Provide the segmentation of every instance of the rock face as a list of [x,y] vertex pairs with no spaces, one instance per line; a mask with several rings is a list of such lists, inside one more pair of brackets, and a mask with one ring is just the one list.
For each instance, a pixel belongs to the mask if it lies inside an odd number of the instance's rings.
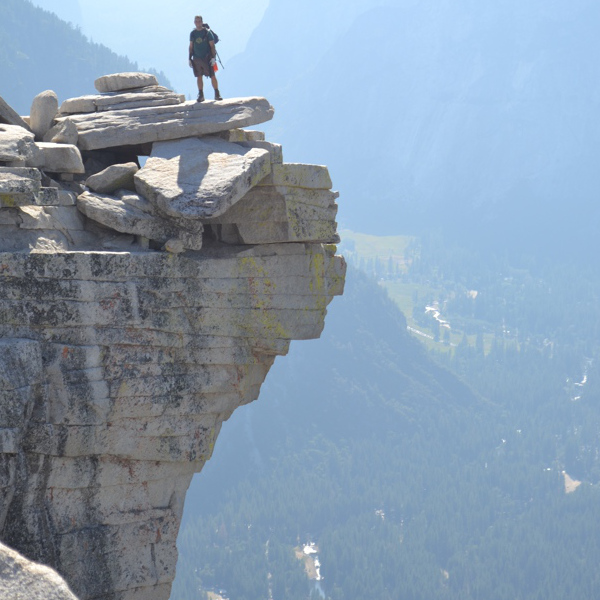
[[[281,147],[266,141],[260,132],[238,129],[240,123],[252,124],[273,116],[265,99],[238,99],[198,105],[188,103],[156,108],[147,97],[150,81],[142,74],[116,74],[99,85],[110,94],[130,93],[150,101],[146,108],[70,113],[69,120],[77,127],[77,145],[34,142],[32,134],[16,124],[0,125],[0,539],[29,558],[57,569],[81,600],[168,600],[177,554],[175,544],[188,483],[210,456],[221,425],[237,407],[258,398],[260,387],[276,356],[286,354],[291,340],[319,337],[329,301],[343,291],[345,262],[335,254],[337,196],[324,166],[283,164]],[[94,151],[90,143],[100,114],[111,132]],[[132,136],[127,124],[143,115],[143,123]],[[151,156],[139,171],[138,155]],[[48,127],[65,121],[60,113]],[[0,591],[7,575],[0,568]],[[82,163],[71,163],[75,151]]]

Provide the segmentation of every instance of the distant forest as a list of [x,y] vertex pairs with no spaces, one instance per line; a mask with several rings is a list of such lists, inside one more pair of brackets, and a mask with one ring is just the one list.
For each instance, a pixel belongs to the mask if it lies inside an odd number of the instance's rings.
[[[34,6],[27,0],[2,0],[0,22],[0,94],[19,114],[28,115],[33,98],[40,92],[50,89],[57,93],[60,102],[68,98],[96,92],[93,85],[95,79],[108,73],[138,71],[138,65],[127,58],[116,54],[104,46],[92,42],[71,25],[61,20],[54,14]],[[157,74],[162,83],[169,85],[162,72]]]
[[[290,356],[277,362],[257,403],[239,410],[224,427],[213,457],[190,490],[179,541],[180,561],[171,600],[192,600],[207,592],[235,600],[328,598],[335,600],[390,599],[559,600],[600,596],[600,468],[599,321],[594,309],[600,290],[600,277],[591,272],[522,255],[516,262],[502,256],[477,256],[433,236],[403,243],[402,269],[394,268],[386,255],[361,263],[380,266],[370,277],[350,269],[346,294],[332,304],[321,341],[294,344]],[[309,541],[317,543],[323,579],[318,586],[308,578],[297,550]],[[451,337],[435,336],[434,316],[424,309],[435,302],[453,329]],[[412,325],[430,338],[409,335],[405,319],[383,288],[399,303],[413,303]],[[355,250],[352,262],[362,262]]]

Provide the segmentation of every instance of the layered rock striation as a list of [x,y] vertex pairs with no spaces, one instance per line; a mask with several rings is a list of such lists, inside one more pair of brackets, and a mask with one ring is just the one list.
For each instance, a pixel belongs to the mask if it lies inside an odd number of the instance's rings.
[[159,86],[146,73],[103,76],[97,83],[98,96],[67,100],[60,106],[51,92],[35,98],[29,119],[20,117],[0,101],[0,119],[0,539],[29,558],[57,569],[80,599],[127,600],[167,600],[175,571],[177,534],[188,484],[210,456],[222,422],[239,406],[257,398],[262,383],[276,356],[286,354],[291,340],[319,337],[329,301],[343,291],[345,262],[335,254],[337,196],[325,167],[283,163],[281,147],[265,140],[262,133],[243,129],[271,118],[274,110],[260,97],[194,104]]

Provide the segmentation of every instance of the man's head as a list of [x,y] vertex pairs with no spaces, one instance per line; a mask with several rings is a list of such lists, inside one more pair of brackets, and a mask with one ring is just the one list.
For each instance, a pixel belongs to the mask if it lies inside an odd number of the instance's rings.
[[203,20],[202,16],[197,16],[199,15],[195,16],[194,21],[196,28],[197,29],[201,29],[203,26]]

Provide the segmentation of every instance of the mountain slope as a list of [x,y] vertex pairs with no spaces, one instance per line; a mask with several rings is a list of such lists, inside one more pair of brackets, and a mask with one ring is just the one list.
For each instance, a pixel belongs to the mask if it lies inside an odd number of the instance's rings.
[[[475,396],[467,386],[429,360],[418,343],[408,336],[403,316],[385,296],[356,271],[351,273],[345,295],[330,310],[326,329],[320,341],[296,345],[284,362],[276,364],[263,388],[260,401],[236,413],[223,429],[214,455],[189,490],[179,543],[180,560],[171,600],[192,599],[198,573],[205,586],[225,587],[232,598],[249,599],[267,595],[266,565],[261,550],[268,538],[272,561],[274,589],[285,590],[277,597],[306,598],[311,590],[296,561],[291,559],[291,547],[313,537],[322,542],[329,559],[323,565],[328,593],[350,576],[347,563],[331,556],[338,543],[347,544],[350,537],[377,524],[376,509],[386,512],[394,529],[363,540],[371,552],[381,552],[402,519],[416,519],[427,499],[427,488],[462,463],[470,464],[489,444],[490,417],[496,410]],[[234,561],[238,575],[228,577]],[[389,565],[383,565],[377,577],[388,571]],[[373,585],[367,576],[364,585]],[[220,531],[215,539],[210,532]]]
[[[55,90],[61,101],[67,98],[95,92],[93,82],[98,77],[109,73],[139,70],[137,65],[128,59],[117,55],[105,47],[91,42],[78,31],[51,13],[33,6],[28,0],[3,0],[0,24],[0,94],[19,114],[28,114],[32,100],[39,93],[47,89]],[[167,84],[163,74],[159,74],[161,81]]]
[[[476,238],[477,243],[513,244],[554,251],[556,237],[564,237],[580,251],[585,241],[594,248],[593,231],[600,217],[595,199],[599,181],[598,147],[600,127],[595,116],[600,108],[600,66],[595,57],[600,46],[593,25],[600,17],[600,6],[588,0],[568,4],[535,0],[524,5],[514,0],[474,4],[468,0],[415,2],[407,0],[383,7],[375,0],[361,4],[363,9],[346,12],[342,2],[329,3],[330,12],[321,12],[314,1],[301,7],[313,19],[310,31],[323,37],[323,44],[291,34],[279,12],[284,2],[274,0],[250,43],[247,55],[260,55],[268,41],[278,39],[278,53],[269,59],[269,80],[263,90],[279,110],[272,128],[284,144],[287,160],[306,160],[309,155],[329,165],[342,194],[340,222],[353,230],[386,234],[433,226]],[[256,75],[241,58],[239,65],[233,64],[235,79],[264,81],[266,74]],[[346,28],[335,27],[335,6],[339,15],[354,17]],[[304,64],[300,67],[287,57],[300,46]]]
[[[223,428],[214,455],[190,488],[178,544],[180,558],[171,600],[198,599],[198,590],[225,589],[223,596],[244,600],[267,597],[303,600],[325,596],[334,600],[388,599],[459,600],[482,598],[533,600],[596,597],[600,591],[600,572],[591,558],[600,552],[600,489],[587,478],[598,470],[587,469],[586,480],[574,493],[565,494],[563,468],[575,475],[579,451],[582,424],[592,460],[597,443],[594,399],[580,405],[570,402],[563,389],[562,362],[523,346],[523,352],[497,347],[487,360],[475,350],[462,349],[461,360],[469,362],[469,372],[481,371],[480,384],[496,402],[484,401],[453,375],[431,362],[417,342],[407,336],[403,317],[374,284],[350,270],[345,295],[332,305],[324,333],[320,341],[296,345],[284,362],[275,365],[264,386],[259,401],[237,412]],[[322,582],[309,582],[303,570],[309,559],[298,559],[306,542],[317,543]]]

